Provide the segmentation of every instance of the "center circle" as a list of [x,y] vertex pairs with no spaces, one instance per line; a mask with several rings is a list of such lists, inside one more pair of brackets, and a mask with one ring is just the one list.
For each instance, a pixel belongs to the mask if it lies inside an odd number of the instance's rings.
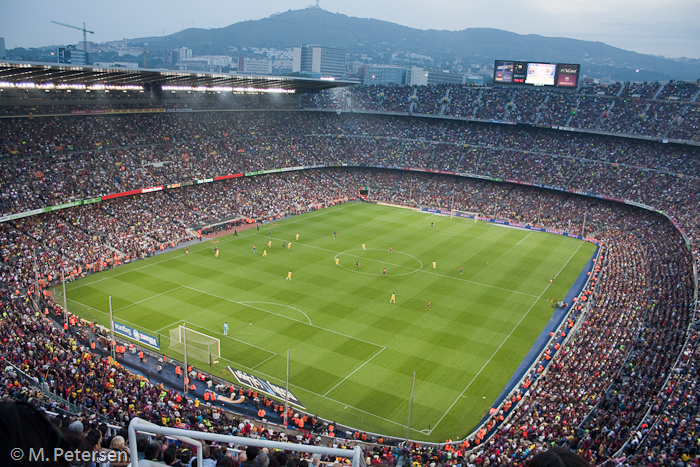
[[[404,252],[393,250],[390,254],[388,250],[380,249],[352,249],[337,253],[335,257],[340,259],[338,266],[344,269],[364,274],[379,276],[398,276],[412,274],[420,271],[423,267],[423,263],[416,257],[410,254]],[[355,263],[359,261],[359,266]]]

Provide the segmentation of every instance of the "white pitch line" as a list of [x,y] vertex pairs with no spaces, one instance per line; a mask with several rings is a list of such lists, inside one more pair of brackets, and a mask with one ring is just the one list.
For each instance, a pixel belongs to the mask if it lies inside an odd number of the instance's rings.
[[[163,257],[163,255],[159,255],[158,257],[144,259],[139,261],[149,263],[130,269],[127,266],[129,265],[122,265],[122,267],[127,267],[125,271],[117,273],[106,275],[97,279],[89,281],[83,284],[72,286],[69,288],[72,290],[91,285],[105,280],[112,279],[131,272],[136,271],[160,264],[178,258],[185,255],[183,252],[182,255]],[[159,257],[164,258],[159,261],[154,260]],[[114,272],[115,269],[109,270]],[[149,259],[153,259],[150,262]]]
[[182,321],[176,321],[174,322],[162,327],[155,331],[157,334],[164,330],[171,328],[181,322],[184,322]]
[[[169,256],[159,255],[151,259],[150,257],[140,261],[148,263],[126,271],[112,274],[92,280],[88,282],[74,286],[70,286],[71,290],[87,286],[106,280],[118,277],[131,272],[136,271],[176,259],[186,255],[187,254],[183,253],[176,256]],[[244,239],[249,235],[234,236],[231,234],[225,236],[226,240],[219,241],[218,244],[225,243]],[[324,212],[319,212],[319,213],[306,216],[301,219],[297,219],[292,221],[284,222],[285,225],[290,224],[321,215]],[[204,246],[198,248],[196,243],[193,247],[193,253],[206,248]],[[350,206],[350,204],[346,204],[338,207],[335,210],[343,209]],[[210,240],[208,240],[199,244],[206,244],[210,242]],[[163,258],[157,261],[156,258]],[[115,271],[113,269],[109,271]]]
[[517,243],[516,242],[516,246],[520,245],[520,243],[521,243],[525,240],[531,235],[532,235],[533,232],[530,232],[527,236],[523,238]]
[[[78,301],[74,299],[68,298],[68,301],[70,301],[88,309],[90,309],[109,317],[109,312],[106,312],[93,307]],[[154,332],[150,329],[137,324],[122,318],[118,318],[120,322],[131,324],[135,327],[145,329]]]
[[[302,311],[295,308],[294,309],[302,313],[307,319],[307,323],[304,323],[303,321],[276,313],[256,306],[250,305],[245,302],[238,301],[207,292],[192,287],[186,286],[182,286],[193,291],[210,296],[233,303],[234,303],[251,308],[271,314],[305,324],[313,326],[309,317]],[[247,303],[256,303],[254,300]]]
[[[306,313],[299,309],[295,307],[293,307],[289,305],[278,303],[262,301],[250,301],[246,300],[246,301],[237,302],[244,305],[246,305],[249,303],[267,304],[272,305],[282,306],[283,307],[290,308],[297,311],[307,317],[308,324],[312,324],[310,319]],[[268,310],[261,309],[256,307],[252,307],[254,308],[262,311],[266,311]]]
[[245,344],[249,346],[266,352],[272,354],[272,357],[279,355],[277,353],[268,349],[260,347],[245,341],[236,338],[228,335],[224,336],[223,333],[214,330],[210,328],[205,327],[200,324],[195,323],[185,320],[181,320],[177,322],[180,322],[190,324],[195,327],[199,328],[204,329],[213,334],[220,335],[225,338]]
[[[532,309],[545,293],[551,285],[551,281],[544,289],[540,295],[535,299],[531,306],[501,343],[468,384],[437,422],[433,425],[430,431],[432,433],[454,406],[462,397],[488,365],[495,356],[527,316]],[[568,264],[584,243],[582,241],[578,247],[559,271],[560,273]]]
[[[222,244],[244,239],[250,236],[258,236],[268,238],[273,238],[262,234],[257,230],[250,229],[252,234],[233,237],[233,234],[229,234],[223,237],[226,240],[219,240],[217,244]],[[313,214],[305,215],[303,214],[298,216],[293,220],[285,219],[279,220],[279,223],[283,223],[284,226],[297,223],[324,214],[328,208],[325,209]],[[349,207],[352,204],[346,204],[337,207],[333,210],[335,211]],[[278,241],[282,239],[274,238]],[[266,226],[270,224],[262,224]],[[269,228],[266,230],[273,230]]]
[[[329,397],[328,397],[292,383],[290,386],[306,392],[312,395],[323,398],[338,405],[350,408],[356,411],[405,429],[407,425],[386,418]],[[233,361],[222,356],[220,359],[233,364],[238,367],[251,370],[252,371],[259,366],[278,355],[278,354],[267,349],[262,348],[246,342],[226,336],[250,346],[274,354],[267,359],[257,364],[252,368],[240,362]],[[312,326],[314,327],[370,344],[378,347],[384,347],[370,342],[330,330],[322,328],[318,326]],[[73,302],[103,314],[108,315],[108,313],[77,301],[69,298]],[[264,376],[269,379],[284,382],[279,378],[256,370],[257,374]],[[157,332],[126,320],[120,320],[126,323],[157,333]],[[186,322],[195,326],[214,332],[202,326],[183,320],[179,320],[174,323]],[[411,429],[412,431],[419,432],[419,430]],[[385,349],[383,348],[379,353]]]
[[246,304],[246,302],[240,302],[224,297],[219,296],[211,293],[202,291],[188,286],[184,286],[188,289],[233,303],[239,304],[260,311],[278,316],[282,318],[287,319],[304,324],[307,324],[312,327],[358,341],[378,347],[384,347],[381,345],[371,342],[330,329],[315,325],[310,322],[306,323],[300,320],[269,311],[261,308]]
[[139,304],[157,297],[167,294],[176,290],[183,287],[184,286],[179,286],[164,292],[160,293],[144,299],[142,300],[137,301],[120,308],[112,310],[115,312],[123,310],[134,305]]
[[276,353],[273,354],[275,355],[272,355],[268,358],[263,361],[252,367],[251,366],[251,370],[255,370],[258,367],[262,365],[271,359],[279,355]]
[[387,348],[385,347],[381,349],[356,369],[344,378],[338,383],[324,394],[323,397],[325,397],[336,388],[344,382],[354,374],[361,369],[368,363],[381,353]]
[[[442,235],[450,237],[472,238],[494,243],[502,243],[508,245],[513,245],[512,242],[496,239],[486,238],[481,235],[473,235],[461,233],[454,233],[447,231],[433,228],[433,235]],[[406,226],[406,225],[410,225],[421,231],[426,230],[431,230],[431,227],[427,227],[423,225],[418,225],[413,223],[409,224],[403,222],[391,220],[380,220],[380,222],[385,222],[394,223]],[[506,227],[508,226],[491,225],[486,230],[497,227]],[[373,218],[378,221],[380,216],[389,216],[392,214],[384,214]],[[431,213],[429,214],[440,216],[439,214]]]
[[[458,280],[476,285],[522,295],[532,297],[536,295],[508,289],[487,284],[460,278],[437,273],[424,269],[417,269],[406,266],[393,265],[407,269],[412,269],[416,272],[421,272],[451,279]],[[300,243],[298,247],[307,247],[329,252],[331,253],[335,253],[336,256],[345,253],[313,245]],[[347,254],[346,256],[362,258],[376,262],[383,262],[380,260],[376,260],[369,258],[356,256],[356,255]],[[393,253],[400,253],[413,256],[399,251],[393,251]],[[274,237],[275,240],[283,240],[278,238]],[[347,270],[353,270],[350,268],[343,268]],[[359,271],[361,273],[368,274],[361,271]],[[386,263],[390,265],[394,263]]]
[[[386,422],[403,428],[407,428],[407,425],[382,417],[378,415],[337,400],[327,397],[303,387],[297,385],[293,383],[290,383],[290,387],[304,391],[312,395],[323,398],[329,401],[345,407],[350,408],[356,411]],[[285,381],[277,377],[258,371],[257,374],[263,376],[272,381],[276,381],[284,384]],[[238,367],[246,369],[253,369],[241,363],[230,360],[223,357],[220,359],[232,363]],[[420,432],[420,430],[414,429],[412,427],[411,431]]]

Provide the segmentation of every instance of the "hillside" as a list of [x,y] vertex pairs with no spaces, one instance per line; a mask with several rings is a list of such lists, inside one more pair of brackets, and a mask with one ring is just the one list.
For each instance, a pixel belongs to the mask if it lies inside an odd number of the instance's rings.
[[[374,63],[415,64],[449,69],[456,63],[462,64],[463,69],[492,65],[495,59],[534,60],[583,64],[582,72],[589,77],[636,81],[649,80],[694,80],[700,76],[700,60],[675,60],[627,51],[598,42],[533,35],[521,35],[497,29],[475,28],[458,31],[419,30],[384,21],[358,18],[329,12],[318,8],[308,8],[300,10],[292,10],[259,20],[242,22],[218,29],[187,29],[169,36],[132,39],[130,43],[140,46],[147,43],[150,51],[155,52],[182,47],[192,48],[195,54],[228,54],[231,47],[288,48],[302,44],[313,44],[346,49],[352,59],[364,54]],[[432,58],[422,62],[409,58],[411,53]]]

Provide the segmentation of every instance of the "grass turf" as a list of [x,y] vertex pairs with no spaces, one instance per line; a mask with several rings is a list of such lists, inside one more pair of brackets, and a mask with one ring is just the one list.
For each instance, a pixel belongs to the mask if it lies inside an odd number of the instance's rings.
[[[181,323],[221,339],[222,356],[211,372],[230,380],[227,364],[284,386],[287,352],[290,348],[290,391],[313,413],[359,429],[399,437],[406,437],[412,376],[416,374],[410,438],[435,442],[465,437],[483,417],[555,311],[547,298],[563,298],[594,251],[593,245],[567,237],[520,230],[386,206],[350,203],[310,213],[191,247],[190,254],[177,250],[85,278],[67,285],[70,311],[104,325],[108,324],[108,298],[111,294],[115,319],[149,333],[161,333],[161,349],[179,359],[179,353],[168,351],[168,331]],[[229,322],[229,336],[223,336],[223,322]],[[292,241],[291,249],[282,249],[282,243]],[[389,303],[392,292],[396,294],[396,303]],[[221,251],[214,257],[214,245]],[[284,280],[291,270],[292,280]]]

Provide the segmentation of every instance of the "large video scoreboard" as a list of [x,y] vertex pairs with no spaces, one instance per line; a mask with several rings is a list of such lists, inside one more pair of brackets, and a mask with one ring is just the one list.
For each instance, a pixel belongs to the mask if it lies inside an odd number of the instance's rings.
[[549,86],[563,88],[576,88],[578,84],[580,65],[576,64],[563,64],[531,62],[496,60],[494,67],[494,84],[534,86]]

